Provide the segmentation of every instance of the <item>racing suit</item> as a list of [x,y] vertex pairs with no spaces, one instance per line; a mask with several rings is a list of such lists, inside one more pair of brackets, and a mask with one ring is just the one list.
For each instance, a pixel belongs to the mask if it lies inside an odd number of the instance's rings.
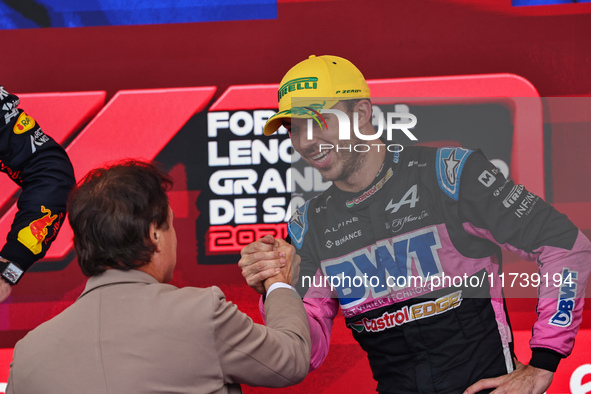
[[24,272],[36,261],[43,257],[54,240],[65,217],[67,196],[75,181],[72,165],[64,149],[51,138],[44,133],[34,119],[18,108],[19,100],[17,96],[10,94],[0,85],[0,170],[8,175],[10,179],[22,188],[17,204],[18,211],[15,216],[5,244],[0,252],[0,256],[12,263],[0,262],[0,274],[9,284],[16,284]]
[[379,392],[414,393],[435,393],[461,392],[480,379],[506,374],[514,369],[511,329],[503,297],[501,278],[501,248],[516,252],[524,259],[538,261],[540,277],[551,279],[538,288],[537,321],[533,328],[531,366],[555,371],[560,359],[570,354],[581,320],[586,280],[591,270],[591,244],[567,217],[524,188],[506,179],[480,152],[461,148],[406,147],[401,153],[388,153],[383,166],[373,182],[365,189],[356,193],[343,192],[334,185],[296,211],[287,228],[301,258],[298,288],[307,309],[313,344],[311,370],[320,365],[328,351],[333,320],[339,308],[355,338],[366,352]]

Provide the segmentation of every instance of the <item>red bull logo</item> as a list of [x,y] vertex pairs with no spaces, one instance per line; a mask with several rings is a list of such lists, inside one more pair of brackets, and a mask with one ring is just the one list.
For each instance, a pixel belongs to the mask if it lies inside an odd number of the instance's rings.
[[41,253],[42,249],[42,244],[48,234],[48,227],[52,225],[55,220],[57,219],[58,215],[52,215],[51,210],[47,209],[43,206],[41,206],[41,212],[45,214],[44,216],[31,222],[30,225],[20,230],[18,234],[18,240],[29,249],[32,253],[37,254]]

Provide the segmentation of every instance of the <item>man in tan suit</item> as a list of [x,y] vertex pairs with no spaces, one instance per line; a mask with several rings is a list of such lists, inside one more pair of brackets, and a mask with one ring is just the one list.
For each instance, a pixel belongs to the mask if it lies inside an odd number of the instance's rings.
[[278,275],[265,281],[267,326],[258,325],[225,298],[220,288],[178,288],[165,284],[171,280],[176,262],[176,236],[173,224],[173,215],[165,192],[172,183],[171,179],[151,165],[142,162],[128,161],[108,168],[91,171],[71,194],[68,206],[69,220],[74,232],[75,247],[82,272],[89,277],[85,290],[75,303],[59,315],[33,330],[16,345],[7,389],[7,394],[96,393],[240,393],[239,382],[254,386],[281,387],[296,384],[306,376],[310,360],[310,343],[308,323],[301,299],[290,286],[290,251],[279,249],[268,254],[281,259],[284,266]]

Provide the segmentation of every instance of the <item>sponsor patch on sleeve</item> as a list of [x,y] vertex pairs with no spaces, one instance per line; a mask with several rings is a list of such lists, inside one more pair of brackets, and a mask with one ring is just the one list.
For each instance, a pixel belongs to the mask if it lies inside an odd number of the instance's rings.
[[488,170],[484,170],[480,175],[478,178],[481,184],[488,188],[489,187],[496,181],[496,177],[489,172]]
[[15,134],[21,134],[26,132],[32,129],[35,125],[35,120],[24,112],[22,112],[18,118],[14,126],[13,130]]
[[43,206],[41,206],[41,212],[45,214],[44,216],[31,222],[28,226],[20,230],[17,237],[18,241],[28,248],[32,253],[36,255],[42,252],[42,244],[48,234],[48,227],[52,225],[55,220],[57,219],[58,215],[52,215],[51,210],[47,209]]
[[292,216],[288,224],[288,231],[290,235],[292,242],[296,245],[298,249],[301,249],[305,235],[308,230],[307,212],[309,207],[310,201],[307,201],[304,205],[296,210]]
[[568,268],[563,268],[562,273],[562,285],[560,288],[557,303],[557,312],[549,319],[549,324],[559,327],[567,327],[571,325],[573,316],[572,315],[576,305],[576,297],[578,273],[577,271],[572,271]]
[[460,179],[464,164],[469,156],[474,151],[462,148],[445,147],[437,150],[436,165],[436,173],[439,186],[448,196],[457,201],[459,197],[460,183]]
[[3,103],[1,103],[0,112],[4,114],[4,124],[8,125],[11,121],[14,118],[19,115],[19,111],[17,107],[19,103],[19,99],[16,99],[11,101],[7,101]]

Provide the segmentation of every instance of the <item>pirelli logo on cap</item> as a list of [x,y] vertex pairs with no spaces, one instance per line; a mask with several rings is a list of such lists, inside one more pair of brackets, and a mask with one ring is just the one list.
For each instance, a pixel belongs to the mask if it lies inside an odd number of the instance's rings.
[[23,113],[25,112],[21,113],[13,129],[14,133],[17,134],[21,134],[26,132],[32,129],[36,124],[34,119],[25,113]]
[[317,85],[318,79],[317,77],[304,77],[300,78],[297,78],[289,81],[284,84],[279,88],[278,95],[279,102],[285,95],[289,93],[297,90],[310,89],[317,89]]

